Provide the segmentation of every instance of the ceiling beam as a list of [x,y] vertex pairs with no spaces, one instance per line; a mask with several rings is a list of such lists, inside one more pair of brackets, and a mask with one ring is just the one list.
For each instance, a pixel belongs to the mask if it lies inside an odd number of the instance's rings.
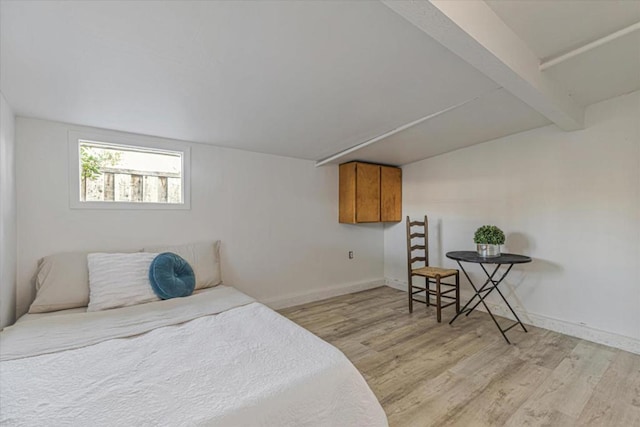
[[380,0],[387,6],[491,79],[562,129],[567,131],[581,129],[584,125],[584,109],[573,101],[566,92],[540,70],[540,60],[531,50],[491,9],[484,1],[410,0],[412,1]]

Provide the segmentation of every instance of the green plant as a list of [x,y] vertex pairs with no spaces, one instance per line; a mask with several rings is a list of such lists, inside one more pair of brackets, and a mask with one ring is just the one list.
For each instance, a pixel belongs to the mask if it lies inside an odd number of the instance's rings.
[[121,153],[88,146],[80,145],[80,158],[82,170],[81,169],[82,200],[86,200],[87,186],[87,180],[95,181],[102,173],[101,169],[106,166],[114,166],[121,160]]
[[505,240],[505,235],[503,231],[496,226],[490,225],[484,225],[476,230],[474,237],[474,242],[477,244],[486,244],[499,245],[504,244]]
[[82,167],[81,177],[83,179],[96,180],[101,173],[101,168],[106,165],[115,166],[120,161],[121,153],[119,152],[115,152],[84,146],[80,146],[81,161]]

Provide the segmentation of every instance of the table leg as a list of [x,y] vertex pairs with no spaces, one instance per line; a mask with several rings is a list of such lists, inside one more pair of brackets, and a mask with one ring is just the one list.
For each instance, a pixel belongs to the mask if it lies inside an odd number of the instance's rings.
[[[528,332],[526,328],[508,302],[496,284],[495,288],[513,315],[524,331],[524,332]],[[503,281],[501,280],[504,279],[504,275],[503,278],[499,281]],[[513,265],[512,263],[511,268]]]
[[[491,282],[493,285],[484,296],[485,299],[494,289],[497,289],[498,284],[500,284],[504,279],[510,271],[514,264],[511,264],[504,274],[503,274],[499,280],[495,281],[493,278],[498,270],[500,266],[499,264],[490,276],[487,270],[481,262],[480,265],[485,273],[489,277],[486,283]],[[466,316],[477,307],[481,303],[479,302],[470,309]]]
[[[482,262],[480,264],[487,277],[487,279],[480,289],[476,288],[466,271],[460,262],[458,261],[459,265],[475,292],[475,295],[467,302],[463,308],[449,323],[452,324],[453,322],[461,313],[465,312],[466,317],[480,304],[484,304],[483,305],[497,327],[508,344],[511,344],[505,333],[507,331],[519,324],[525,332],[528,332],[526,328],[519,318],[498,287],[498,286],[506,277],[511,270],[514,264],[510,264],[506,271],[501,276],[499,280],[493,280],[501,265],[497,265],[493,272],[489,273]],[[485,302],[485,298],[495,289],[499,294],[517,321],[518,322],[504,329],[502,329],[497,320]],[[467,310],[467,307],[474,301],[476,297],[480,300],[471,308]],[[484,295],[481,294],[486,291]],[[491,284],[491,287],[487,287]]]
[[[500,266],[498,265],[494,271],[492,275],[483,285],[479,290],[476,287],[466,271],[460,262],[461,261],[457,261],[458,265],[465,275],[475,292],[475,295],[466,303],[462,309],[458,311],[453,319],[448,323],[451,324],[456,320],[458,316],[466,311],[468,306],[474,301],[476,297],[479,297],[480,292],[484,292],[487,285],[488,285]],[[473,307],[473,308],[466,312],[467,316],[480,302]]]

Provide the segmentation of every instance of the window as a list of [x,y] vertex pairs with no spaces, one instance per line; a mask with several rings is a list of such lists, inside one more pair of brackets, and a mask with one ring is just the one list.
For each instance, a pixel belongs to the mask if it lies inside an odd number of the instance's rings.
[[78,208],[168,208],[179,209],[188,208],[188,176],[187,171],[188,147],[175,147],[168,149],[166,142],[162,144],[147,143],[143,145],[133,145],[111,142],[110,138],[85,138],[75,135],[70,138],[70,153],[73,176],[71,187],[71,207]]
[[127,146],[80,140],[79,145],[80,155],[79,159],[80,175],[80,200],[84,202],[89,201],[107,201],[153,203],[169,203],[178,204],[182,203],[182,152],[163,151]]

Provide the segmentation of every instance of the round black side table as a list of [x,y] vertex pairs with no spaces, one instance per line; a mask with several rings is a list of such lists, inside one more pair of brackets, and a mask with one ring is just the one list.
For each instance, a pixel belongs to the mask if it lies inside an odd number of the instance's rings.
[[[528,256],[504,253],[496,257],[483,257],[474,251],[453,251],[446,254],[447,257],[456,261],[476,293],[464,306],[449,323],[452,324],[463,312],[467,317],[481,302],[509,345],[511,344],[505,333],[519,324],[526,333],[527,330],[498,287],[500,283],[504,280],[515,264],[531,263],[532,259]],[[493,290],[497,291],[517,321],[517,322],[503,329],[499,324],[484,300]],[[488,278],[480,288],[476,287],[463,266],[462,262],[479,264]],[[499,279],[494,278],[502,265],[508,265],[508,268],[501,275]],[[494,264],[496,266],[490,274],[485,265]],[[471,308],[467,308],[475,301],[476,298],[480,299]]]

